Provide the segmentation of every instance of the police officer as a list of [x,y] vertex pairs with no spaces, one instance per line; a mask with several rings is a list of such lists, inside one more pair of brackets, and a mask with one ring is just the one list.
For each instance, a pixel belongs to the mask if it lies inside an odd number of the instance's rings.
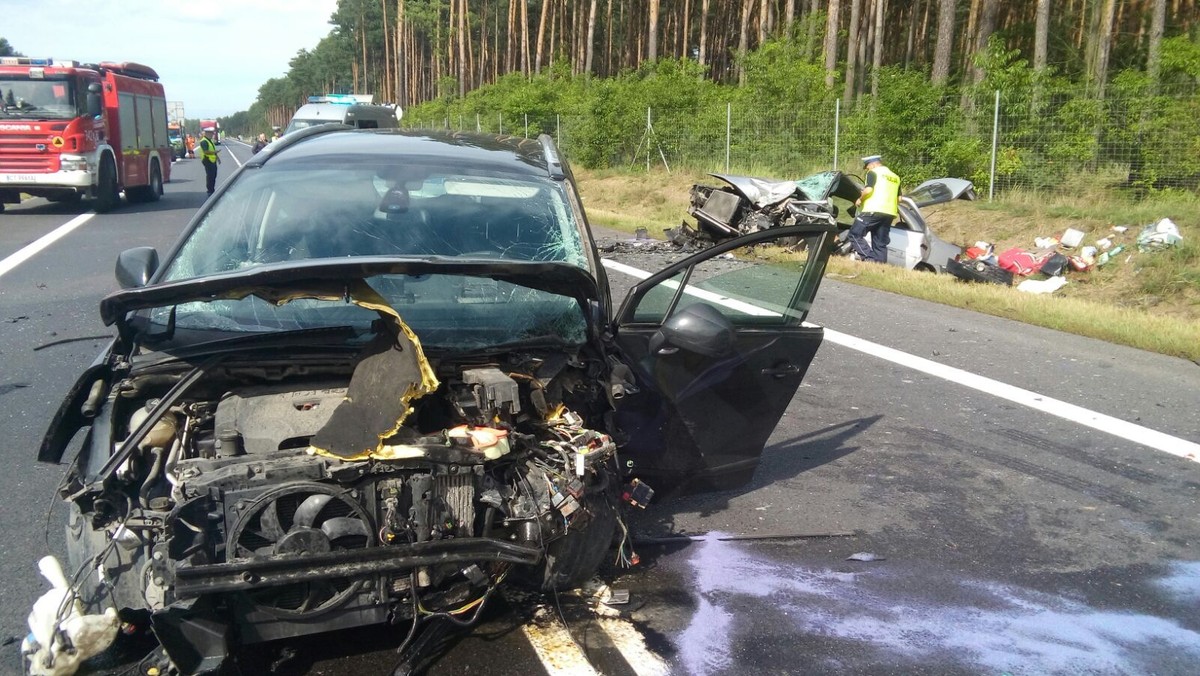
[[[848,236],[858,260],[886,263],[888,254],[887,247],[890,242],[891,223],[898,215],[900,178],[883,164],[879,155],[873,155],[862,158],[866,172],[866,187],[855,204],[859,208]],[[870,243],[865,240],[869,233]]]
[[197,143],[206,175],[206,189],[208,195],[212,195],[215,189],[217,173],[217,166],[220,162],[219,152],[213,140],[214,127],[204,127],[203,132],[203,138]]

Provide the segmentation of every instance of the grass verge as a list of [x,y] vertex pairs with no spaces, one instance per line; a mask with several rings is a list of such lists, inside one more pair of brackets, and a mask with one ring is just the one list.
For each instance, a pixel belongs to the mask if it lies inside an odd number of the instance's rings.
[[[1031,239],[1072,227],[1100,236],[1109,233],[1111,225],[1156,219],[1167,213],[1185,232],[1185,245],[1166,252],[1128,256],[1094,272],[1069,276],[1070,283],[1057,295],[1039,296],[996,285],[962,283],[950,276],[906,271],[898,267],[860,264],[840,257],[830,261],[830,277],[852,283],[1158,353],[1185,358],[1200,364],[1200,242],[1180,219],[1198,201],[1187,197],[1155,202],[1124,202],[1095,195],[1073,211],[1068,200],[1040,201],[1033,196],[1018,195],[1010,202],[956,203],[929,221],[942,238],[960,244],[982,239],[996,243],[998,251]],[[610,172],[576,172],[589,217],[598,224],[631,233],[643,226],[654,236],[686,219],[688,191],[693,183],[713,180],[701,174],[633,174]],[[1124,236],[1131,245],[1136,227]]]

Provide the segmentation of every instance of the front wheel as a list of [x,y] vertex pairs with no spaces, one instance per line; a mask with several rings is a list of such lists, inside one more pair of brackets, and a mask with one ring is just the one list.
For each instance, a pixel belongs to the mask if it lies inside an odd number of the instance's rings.
[[95,196],[95,210],[99,213],[106,213],[118,207],[120,202],[119,188],[116,171],[115,164],[111,157],[106,155],[102,161],[99,172],[99,178]]

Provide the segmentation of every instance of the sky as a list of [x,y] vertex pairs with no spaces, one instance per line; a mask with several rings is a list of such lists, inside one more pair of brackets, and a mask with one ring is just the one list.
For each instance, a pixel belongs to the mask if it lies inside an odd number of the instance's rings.
[[0,0],[0,37],[5,37],[13,48],[27,56],[91,62],[106,61],[133,61],[156,69],[169,101],[183,101],[187,118],[212,118],[248,109],[257,97],[258,88],[270,78],[285,75],[289,62],[300,49],[311,49],[332,29],[328,21],[338,0]]

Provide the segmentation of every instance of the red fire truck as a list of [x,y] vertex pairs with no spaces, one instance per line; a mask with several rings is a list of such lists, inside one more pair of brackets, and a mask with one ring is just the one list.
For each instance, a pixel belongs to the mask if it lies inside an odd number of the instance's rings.
[[91,64],[24,57],[0,57],[0,212],[6,203],[18,203],[22,193],[58,201],[76,201],[85,196],[94,198],[96,211],[105,212],[119,206],[122,189],[131,202],[152,202],[161,196],[163,183],[170,180],[171,150],[167,128],[167,108],[163,88],[154,69],[133,62]]
[[211,128],[215,129],[213,138],[215,145],[221,145],[221,132],[219,122],[216,120],[200,120],[200,126],[201,130]]

